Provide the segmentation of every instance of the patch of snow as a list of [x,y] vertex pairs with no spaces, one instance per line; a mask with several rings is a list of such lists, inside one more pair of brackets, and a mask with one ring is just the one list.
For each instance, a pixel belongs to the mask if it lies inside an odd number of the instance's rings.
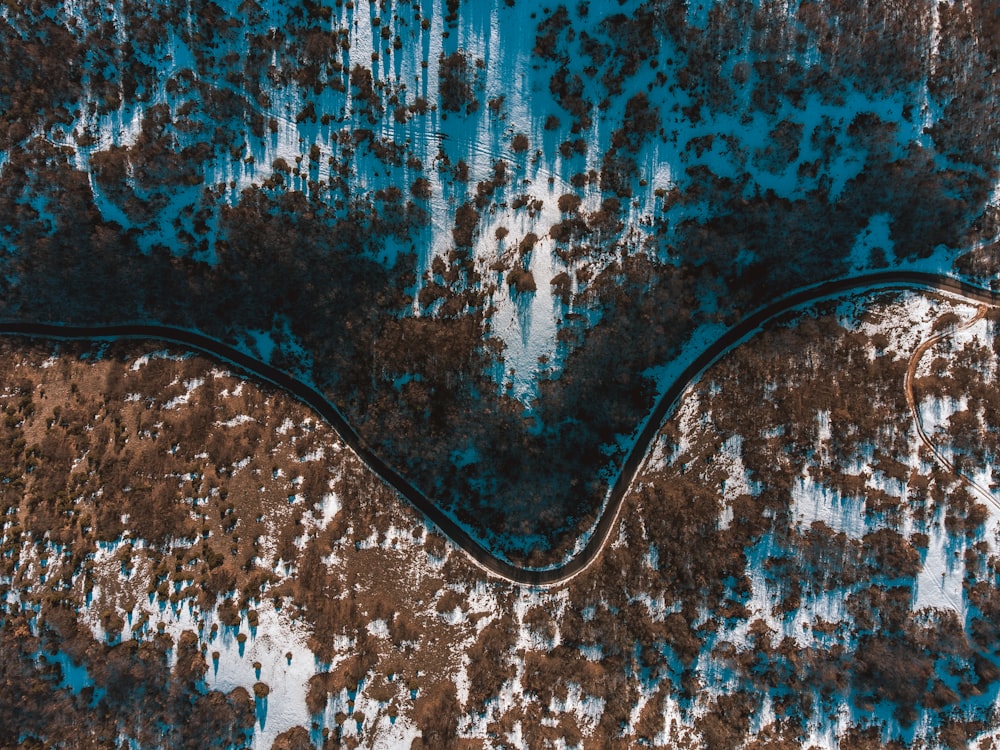
[[255,422],[254,418],[246,414],[239,414],[227,420],[223,421],[217,421],[213,423],[216,426],[228,428],[235,427],[250,422]]
[[963,579],[965,574],[964,553],[964,543],[956,544],[955,538],[950,535],[945,527],[942,510],[928,530],[929,542],[916,583],[916,591],[913,609],[917,610],[925,608],[948,609],[955,611],[960,621],[964,622],[967,607],[964,595]]
[[185,393],[173,398],[162,407],[165,409],[174,409],[181,405],[188,403],[193,392],[205,382],[204,378],[194,378],[184,382],[186,390],[187,389]]
[[832,529],[834,533],[843,533],[853,539],[861,539],[868,530],[864,516],[865,502],[864,497],[844,497],[837,491],[816,482],[811,476],[806,475],[798,477],[792,489],[792,501],[790,512],[802,528],[809,528],[815,521],[823,522]]

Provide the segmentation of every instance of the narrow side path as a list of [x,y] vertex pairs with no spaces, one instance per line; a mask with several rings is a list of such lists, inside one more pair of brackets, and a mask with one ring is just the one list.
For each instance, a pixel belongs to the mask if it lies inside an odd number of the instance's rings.
[[979,304],[976,314],[960,325],[930,337],[917,346],[910,358],[904,379],[904,389],[906,399],[917,434],[922,443],[929,449],[939,463],[968,486],[997,510],[1000,511],[1000,502],[989,490],[961,471],[947,458],[941,452],[926,433],[916,402],[913,386],[916,371],[923,356],[937,343],[971,327],[984,318],[987,311],[987,305]]

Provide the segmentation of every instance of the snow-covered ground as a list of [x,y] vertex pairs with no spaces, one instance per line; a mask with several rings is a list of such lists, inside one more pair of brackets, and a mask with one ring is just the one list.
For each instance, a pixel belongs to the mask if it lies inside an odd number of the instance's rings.
[[[888,447],[860,442],[846,451],[839,443],[853,415],[817,401],[810,424],[798,431],[765,407],[787,387],[786,378],[744,384],[726,367],[744,348],[723,360],[687,393],[654,448],[605,555],[574,581],[550,589],[519,588],[488,578],[407,508],[356,483],[333,485],[298,522],[291,559],[276,560],[281,536],[315,471],[349,474],[354,460],[337,439],[309,417],[253,395],[254,386],[210,367],[200,373],[189,358],[162,359],[180,372],[163,398],[123,398],[126,409],[157,409],[160,421],[180,420],[213,387],[221,403],[214,429],[238,431],[258,422],[276,436],[275,447],[234,460],[232,476],[257,494],[270,479],[280,508],[254,541],[257,564],[278,577],[257,597],[240,600],[235,621],[227,603],[200,610],[185,579],[170,584],[170,597],[148,594],[158,550],[129,533],[99,546],[89,565],[94,587],[85,597],[78,577],[82,631],[98,641],[196,633],[207,665],[204,689],[268,686],[268,697],[255,699],[254,747],[267,748],[285,729],[304,726],[315,742],[334,729],[371,747],[409,746],[428,715],[416,706],[442,682],[454,684],[458,733],[493,747],[499,741],[528,744],[540,721],[557,735],[571,725],[580,737],[605,737],[604,719],[629,695],[622,732],[664,747],[702,736],[716,704],[754,684],[761,698],[746,731],[765,734],[788,700],[781,687],[765,688],[740,663],[768,649],[788,648],[823,659],[848,659],[836,669],[859,669],[853,655],[870,637],[859,622],[858,600],[880,586],[904,586],[909,619],[954,617],[964,629],[979,615],[970,600],[968,580],[985,580],[970,554],[980,542],[994,555],[1000,525],[994,513],[970,535],[956,525],[946,502],[931,507],[913,493],[937,468],[920,449],[909,415],[887,415],[887,436],[902,428],[907,438],[895,441],[904,476],[880,463]],[[828,305],[845,336],[864,337],[870,358],[904,363],[945,312],[968,318],[968,306],[913,292],[887,296],[856,295]],[[832,697],[815,694],[820,708],[805,718],[799,744],[834,748],[850,726],[878,726],[882,740],[931,741],[945,714],[922,708],[913,723],[901,723],[888,700],[860,709],[850,672]],[[345,633],[337,620],[311,624],[284,587],[302,576],[306,558],[315,553],[336,597],[348,595],[362,618]],[[740,552],[716,611],[702,601],[714,582],[677,590],[675,575],[686,575],[749,520],[762,529]],[[50,575],[57,579],[64,552],[57,545],[22,541],[7,603],[36,601]],[[356,687],[333,691],[318,715],[309,710],[310,679],[340,670],[356,656],[360,629],[380,656]],[[796,434],[812,435],[798,464],[774,453],[769,471],[782,471],[790,478],[784,507],[753,505],[769,488],[755,440],[792,440]],[[661,518],[678,517],[677,498],[662,488],[681,477],[710,507],[680,559]],[[896,532],[917,551],[911,578],[882,580],[867,564],[868,547],[881,532]],[[771,357],[773,371],[801,372],[806,389],[823,367],[837,366],[836,340],[815,342],[781,363],[766,351],[767,333],[744,344],[759,357]],[[61,664],[65,689],[78,692],[90,683],[87,667],[56,651],[36,657]],[[741,388],[762,393],[738,420],[720,420],[716,404]],[[925,427],[950,449],[937,427],[962,400],[924,404]],[[992,324],[984,321],[957,336],[949,347],[992,346]],[[992,682],[982,697],[957,699],[956,709],[991,721]],[[686,657],[674,629],[696,611],[697,649]],[[483,689],[484,671],[502,674],[480,710],[468,702]],[[59,357],[39,355],[36,369],[52,382],[57,377]],[[688,671],[699,679],[699,691],[684,696],[675,680]],[[796,568],[797,561],[819,553],[831,569]],[[903,384],[881,379],[870,386],[881,399]],[[122,365],[130,377],[141,377],[148,355]],[[212,514],[218,493],[201,498],[191,507]],[[121,618],[122,630],[108,634],[103,625],[111,610]],[[205,471],[189,465],[176,475],[188,482]],[[266,405],[265,411],[232,409],[245,400]],[[75,367],[109,367],[108,361],[80,359]],[[318,643],[334,655],[323,662],[313,653]],[[184,550],[191,541],[174,540],[165,553]],[[280,457],[307,438],[292,460]],[[954,691],[961,686],[942,672]]]
[[[313,87],[276,73],[263,81],[243,81],[229,68],[250,57],[252,40],[291,25],[296,8],[273,0],[259,3],[259,12],[248,14],[238,0],[219,0],[218,10],[235,25],[211,55],[195,49],[201,13],[187,12],[187,25],[174,25],[154,44],[134,45],[135,62],[159,71],[154,89],[109,109],[87,88],[75,121],[43,135],[73,150],[76,168],[91,172],[94,155],[136,146],[150,111],[165,104],[173,120],[194,123],[190,130],[176,126],[171,134],[174,150],[201,143],[212,120],[193,84],[236,95],[247,119],[258,116],[268,125],[263,135],[253,134],[246,121],[223,123],[241,134],[242,146],[233,150],[217,144],[197,166],[203,186],[224,186],[225,201],[236,202],[244,188],[265,183],[277,170],[284,172],[288,188],[308,192],[339,178],[333,166],[352,130],[361,127],[404,150],[407,159],[389,164],[364,148],[353,148],[347,177],[353,192],[365,195],[427,179],[430,185],[429,224],[404,241],[388,238],[379,255],[388,264],[402,251],[417,250],[417,286],[434,260],[452,249],[456,214],[503,160],[508,175],[477,224],[473,249],[477,267],[491,293],[490,335],[503,341],[503,366],[495,373],[498,384],[527,405],[537,396],[539,378],[558,376],[568,349],[556,336],[570,314],[596,319],[595,311],[567,308],[552,294],[551,278],[566,271],[576,292],[581,261],[560,259],[549,231],[564,218],[557,205],[561,195],[577,194],[583,217],[598,209],[604,194],[595,181],[573,185],[573,176],[599,173],[631,97],[651,89],[665,70],[672,75],[682,52],[666,37],[652,62],[624,80],[622,92],[591,107],[589,131],[569,133],[568,116],[549,85],[556,66],[532,53],[533,32],[550,11],[526,2],[463,4],[454,23],[447,22],[448,2],[337,4],[321,26],[339,42],[333,57],[344,70],[368,70],[384,111],[372,123],[354,88]],[[696,168],[707,165],[718,179],[737,179],[746,169],[754,192],[794,201],[822,187],[835,199],[866,164],[866,152],[847,148],[818,176],[807,168],[822,157],[827,137],[845,138],[860,115],[893,125],[884,148],[900,160],[912,145],[933,150],[931,133],[945,106],[926,89],[874,93],[845,79],[843,95],[830,99],[811,91],[779,100],[776,111],[729,112],[701,106],[697,117],[689,116],[690,95],[680,91],[656,89],[662,132],[646,140],[635,155],[640,175],[623,210],[624,232],[600,240],[644,251],[656,230],[708,218],[707,206],[684,200],[662,208],[664,194],[697,188]],[[139,228],[142,247],[179,247],[178,230],[192,231],[187,213],[202,201],[202,185],[173,188],[152,220]],[[855,273],[874,267],[876,252],[893,257],[893,217],[876,212],[856,236],[850,260]],[[442,59],[459,52],[464,55],[471,92],[479,106],[472,112],[445,112],[440,94]],[[90,14],[111,13],[118,38],[133,38],[132,19],[117,5],[105,11],[80,0],[67,1],[54,15],[76,34],[91,28]],[[775,123],[794,123],[799,129],[792,158],[778,169],[746,156],[768,151]],[[531,271],[538,291],[518,294],[491,265],[502,257]],[[106,218],[129,228],[135,223],[91,173],[95,203]],[[593,19],[630,11],[638,3],[592,2],[569,11]],[[941,34],[937,8],[932,4],[928,74],[933,72]],[[125,187],[147,202],[158,188],[129,171]],[[712,3],[690,3],[686,20],[696,28],[705,28]],[[919,261],[920,268],[949,268],[954,250],[941,247],[939,255]],[[392,106],[412,107],[419,99],[429,103],[426,113],[391,117]],[[246,345],[266,360],[272,350],[264,331]],[[606,253],[586,259],[588,273],[597,274],[615,257]],[[201,259],[214,261],[215,208],[208,220],[208,248]],[[657,375],[662,387],[686,361],[687,352]],[[796,3],[788,3],[770,22],[794,24]],[[717,331],[708,322],[693,336],[690,352]],[[531,232],[539,240],[522,260],[516,245]],[[587,145],[583,154],[562,151],[559,145],[579,137]],[[754,35],[748,27],[738,34],[749,64]],[[583,97],[595,101],[602,93],[595,81],[584,80]],[[903,116],[917,94],[925,97],[919,116]],[[528,196],[538,209],[515,209],[515,197]],[[461,160],[468,167],[468,177],[457,181],[452,171]],[[321,85],[343,76],[328,70],[319,74]],[[550,114],[565,121],[553,130],[545,127]],[[279,72],[287,62],[275,51],[271,62]],[[756,74],[750,64],[751,79],[740,91],[751,92]],[[525,136],[527,147],[514,149],[516,136]],[[725,60],[727,69],[741,62],[735,54]],[[301,116],[312,105],[317,117]],[[259,84],[262,96],[249,94]],[[496,240],[500,228],[510,233]]]

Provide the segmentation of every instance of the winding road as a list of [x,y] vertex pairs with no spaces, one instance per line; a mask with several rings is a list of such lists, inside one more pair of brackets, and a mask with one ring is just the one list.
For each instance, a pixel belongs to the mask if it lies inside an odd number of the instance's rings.
[[727,330],[696,357],[665,391],[640,430],[607,497],[604,511],[592,529],[586,545],[570,559],[549,568],[523,568],[497,557],[436,506],[432,500],[375,453],[323,393],[292,376],[232,346],[194,331],[148,323],[93,325],[87,326],[0,320],[0,335],[62,340],[153,340],[177,345],[221,360],[251,376],[276,385],[310,407],[333,427],[369,468],[408,500],[485,571],[513,583],[534,586],[552,586],[566,582],[584,570],[600,555],[619,517],[622,504],[664,419],[675,409],[685,391],[727,352],[760,330],[768,322],[789,311],[848,292],[912,289],[947,293],[970,302],[1000,306],[1000,294],[948,276],[926,272],[897,270],[875,272],[816,284],[791,293],[761,307]]
[[998,511],[1000,511],[1000,503],[990,490],[982,486],[971,477],[959,470],[951,460],[944,456],[926,433],[917,405],[913,387],[916,371],[924,354],[939,342],[971,327],[986,316],[987,307],[981,304],[974,315],[962,324],[934,335],[920,343],[910,358],[904,379],[904,389],[907,402],[918,437],[934,456],[938,462],[959,479],[965,483]]

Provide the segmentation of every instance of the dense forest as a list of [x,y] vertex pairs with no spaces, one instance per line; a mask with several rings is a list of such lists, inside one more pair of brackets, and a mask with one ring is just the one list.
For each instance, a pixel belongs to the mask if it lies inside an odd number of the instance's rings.
[[[191,6],[44,2],[8,4],[0,24],[0,316],[64,322],[155,321],[198,330],[246,348],[323,388],[372,447],[499,555],[539,566],[563,558],[596,516],[633,435],[665,385],[657,378],[701,326],[730,322],[786,290],[860,270],[928,261],[982,280],[995,273],[996,196],[1000,134],[996,74],[1000,21],[990,3],[714,3],[702,12],[678,0],[536,7],[508,0],[495,8],[403,2],[265,3],[249,0]],[[534,385],[519,393],[511,358],[520,341],[497,322],[507,309],[526,340],[548,298],[555,329],[550,350],[528,363]],[[524,69],[507,71],[496,33],[505,48],[526,53]],[[527,82],[505,94],[496,82],[498,68]],[[499,32],[484,21],[495,11]]]
[[517,587],[483,572],[367,469],[333,431],[287,395],[240,378],[204,359],[134,344],[54,346],[13,340],[0,347],[0,444],[5,445],[0,470],[0,745],[109,748],[126,742],[171,747],[421,747],[802,748],[990,747],[997,730],[1000,687],[997,521],[994,505],[918,445],[903,383],[919,341],[947,334],[919,357],[913,387],[932,445],[973,477],[990,470],[1000,452],[997,394],[997,314],[960,333],[971,307],[911,293],[843,298],[785,318],[714,365],[666,422],[604,552],[578,576],[551,588]]

